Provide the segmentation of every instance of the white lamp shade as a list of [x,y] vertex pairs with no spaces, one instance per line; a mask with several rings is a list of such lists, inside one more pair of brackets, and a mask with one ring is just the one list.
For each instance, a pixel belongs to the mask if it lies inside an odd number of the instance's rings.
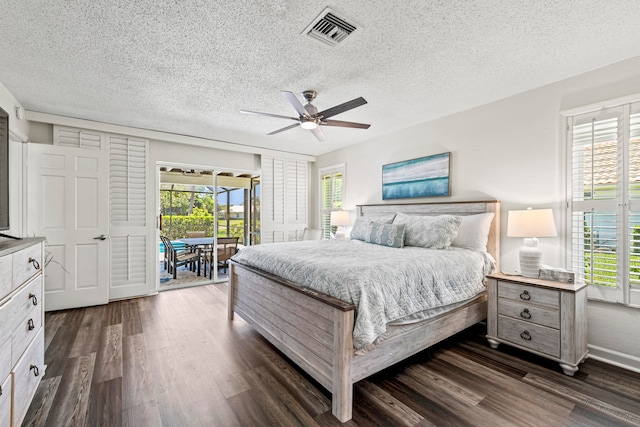
[[349,211],[341,210],[339,211],[332,211],[330,215],[330,222],[332,226],[346,226],[350,225],[350,218]]
[[557,236],[552,209],[538,209],[536,210],[528,209],[526,210],[516,210],[508,212],[508,217],[507,236],[512,237],[522,237],[526,238],[541,237],[553,237]]

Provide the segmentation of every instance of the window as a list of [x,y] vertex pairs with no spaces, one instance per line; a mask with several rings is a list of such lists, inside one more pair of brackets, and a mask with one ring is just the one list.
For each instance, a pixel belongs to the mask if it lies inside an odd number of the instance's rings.
[[343,165],[320,169],[320,189],[321,199],[320,203],[321,209],[320,213],[323,238],[330,238],[331,233],[336,231],[331,229],[330,218],[330,213],[334,210],[341,210],[343,206],[344,167]]
[[611,108],[601,108],[596,111],[567,117],[568,144],[568,217],[571,267],[579,279],[591,285],[589,291],[589,297],[626,304],[640,305],[640,102]]

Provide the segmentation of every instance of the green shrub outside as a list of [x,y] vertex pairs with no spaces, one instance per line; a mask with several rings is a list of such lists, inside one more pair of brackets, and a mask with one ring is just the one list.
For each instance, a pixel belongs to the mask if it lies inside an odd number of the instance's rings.
[[[194,231],[204,231],[206,236],[213,236],[214,232],[214,217],[211,215],[198,216],[194,215],[175,215],[171,216],[164,216],[162,228],[160,235],[174,240],[188,237],[187,232]],[[243,219],[233,219],[229,221],[229,233],[231,237],[239,237],[242,242],[244,237]],[[226,227],[227,221],[218,219],[218,237],[228,237]]]

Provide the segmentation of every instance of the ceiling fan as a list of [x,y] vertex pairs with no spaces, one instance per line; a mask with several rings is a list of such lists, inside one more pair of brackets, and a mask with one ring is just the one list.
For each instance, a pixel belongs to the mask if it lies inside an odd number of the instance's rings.
[[368,103],[365,99],[361,97],[349,101],[319,112],[311,103],[317,97],[317,92],[313,90],[307,90],[301,93],[307,102],[307,104],[303,106],[294,93],[282,90],[281,93],[293,107],[299,115],[299,117],[292,117],[267,113],[241,110],[242,113],[287,119],[296,121],[298,123],[293,124],[269,133],[268,135],[276,134],[293,128],[299,126],[312,132],[320,142],[326,141],[326,136],[319,126],[330,126],[368,129],[370,124],[359,123],[335,120],[329,120],[329,118]]

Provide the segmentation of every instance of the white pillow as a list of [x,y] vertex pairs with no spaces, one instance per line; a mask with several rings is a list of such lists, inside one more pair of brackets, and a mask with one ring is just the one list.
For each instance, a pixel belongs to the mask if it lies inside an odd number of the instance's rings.
[[491,212],[481,214],[462,216],[462,221],[457,234],[452,243],[451,246],[474,249],[486,252],[489,231],[495,214]]
[[429,216],[419,216],[407,215],[403,213],[398,213],[395,218],[393,224],[405,224],[405,245],[430,248],[441,249],[450,246],[456,235],[462,219],[460,216],[449,215]]

